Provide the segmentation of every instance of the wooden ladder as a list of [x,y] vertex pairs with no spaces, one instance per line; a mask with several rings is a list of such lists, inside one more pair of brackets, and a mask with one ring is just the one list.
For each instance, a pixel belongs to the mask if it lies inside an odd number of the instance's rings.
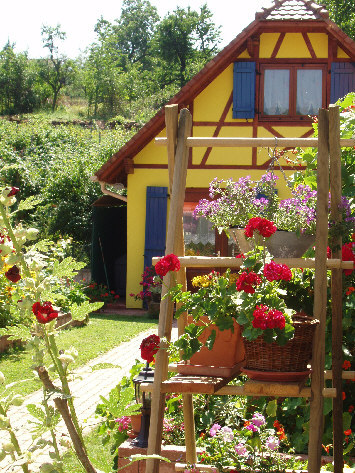
[[[165,397],[166,393],[182,393],[186,451],[186,461],[190,464],[197,464],[193,402],[194,393],[286,397],[308,397],[311,405],[308,472],[315,473],[320,472],[323,425],[323,409],[324,397],[333,397],[333,412],[337,420],[334,424],[334,449],[335,471],[341,473],[343,468],[342,447],[342,350],[341,346],[342,330],[342,268],[352,268],[352,262],[341,262],[341,249],[333,253],[334,259],[327,260],[328,226],[329,162],[330,166],[331,211],[333,220],[340,221],[339,205],[341,201],[341,146],[355,146],[355,140],[340,140],[340,129],[339,108],[331,106],[329,111],[322,109],[319,114],[319,138],[208,138],[191,138],[192,118],[188,109],[182,109],[178,120],[178,105],[170,105],[165,108],[167,138],[156,138],[156,145],[167,146],[168,155],[170,204],[166,246],[166,253],[179,256],[181,268],[177,275],[178,282],[186,289],[186,267],[238,267],[241,263],[239,259],[223,257],[184,257],[183,212],[189,152],[190,147],[229,146],[318,147],[316,255],[314,259],[280,259],[275,261],[297,268],[315,268],[314,303],[314,317],[320,321],[314,340],[311,387],[305,387],[296,383],[267,383],[248,381],[242,386],[228,386],[229,378],[176,375],[168,380],[168,371],[175,371],[177,366],[169,366],[167,349],[171,336],[173,316],[173,303],[167,298],[161,300],[158,334],[161,339],[161,348],[156,357],[154,385],[142,385],[143,390],[152,390],[152,399],[148,454],[160,454],[161,450]],[[331,375],[333,382],[333,388],[324,388],[325,333],[327,298],[327,267],[332,270],[333,365]],[[148,459],[145,473],[159,473],[159,460]],[[173,284],[173,277],[169,272],[163,279],[162,297]],[[178,318],[178,334],[183,334],[187,314]],[[335,243],[341,248],[341,236]],[[180,464],[177,469],[184,469]]]

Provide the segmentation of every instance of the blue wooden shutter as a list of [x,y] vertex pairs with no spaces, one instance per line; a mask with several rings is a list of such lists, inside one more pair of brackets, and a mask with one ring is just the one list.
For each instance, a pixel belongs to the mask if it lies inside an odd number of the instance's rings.
[[330,103],[334,104],[338,99],[343,97],[350,92],[355,92],[355,63],[346,63],[334,62],[331,66],[331,90]]
[[233,87],[233,118],[254,118],[255,114],[255,89],[256,67],[256,62],[234,62]]
[[168,191],[167,187],[147,187],[146,200],[146,213],[145,236],[144,267],[152,265],[152,256],[163,256],[165,252],[166,234],[167,202]]

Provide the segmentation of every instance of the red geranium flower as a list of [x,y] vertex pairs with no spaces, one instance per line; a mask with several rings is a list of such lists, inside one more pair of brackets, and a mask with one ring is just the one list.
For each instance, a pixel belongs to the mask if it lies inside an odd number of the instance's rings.
[[[355,263],[354,247],[354,243],[350,242],[342,246],[342,260],[345,261],[352,261]],[[351,275],[353,271],[353,269],[345,269],[344,272],[345,275]]]
[[351,362],[348,360],[344,360],[342,367],[345,370],[349,369],[351,366]]
[[283,280],[290,281],[292,278],[292,273],[290,269],[287,265],[283,264],[277,264],[273,261],[272,261],[264,266],[264,276],[265,276],[267,280],[271,281],[278,280]]
[[242,291],[242,290],[247,293],[251,294],[255,293],[255,287],[262,283],[260,276],[253,272],[247,272],[245,271],[241,273],[236,282],[236,288],[238,291]]
[[165,256],[160,260],[159,260],[155,266],[155,270],[157,274],[161,277],[163,277],[170,271],[178,271],[180,268],[180,262],[177,256],[173,254],[170,254]]
[[253,313],[254,320],[253,318],[252,324],[254,328],[259,328],[263,330],[268,329],[266,328],[273,329],[278,328],[282,330],[285,328],[285,317],[281,311],[275,309],[271,309],[265,305],[260,305],[256,307]]
[[44,324],[45,324],[58,317],[58,313],[57,311],[53,309],[51,302],[46,302],[42,303],[44,304],[42,305],[38,302],[34,303],[32,307],[32,311],[36,317],[38,322]]
[[149,336],[142,340],[140,347],[141,353],[141,358],[149,363],[153,362],[154,356],[158,351],[159,349],[160,340],[159,336],[153,334]]
[[245,236],[249,238],[253,237],[254,230],[256,231],[262,236],[267,238],[271,236],[272,234],[276,232],[277,228],[273,222],[261,217],[255,217],[250,219],[245,229]]
[[15,265],[14,265],[6,272],[5,273],[6,278],[13,282],[14,283],[18,282],[21,278],[21,276],[19,272],[19,268]]
[[352,432],[352,430],[350,429],[348,429],[344,431],[344,433],[346,436],[350,436]]

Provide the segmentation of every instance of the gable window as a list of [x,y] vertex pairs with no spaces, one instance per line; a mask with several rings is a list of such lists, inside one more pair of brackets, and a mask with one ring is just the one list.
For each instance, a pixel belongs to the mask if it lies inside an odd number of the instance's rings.
[[275,66],[267,65],[261,65],[261,73],[260,114],[261,118],[284,118],[295,119],[310,115],[316,115],[321,107],[325,106],[325,80],[326,74],[323,66],[279,65]]

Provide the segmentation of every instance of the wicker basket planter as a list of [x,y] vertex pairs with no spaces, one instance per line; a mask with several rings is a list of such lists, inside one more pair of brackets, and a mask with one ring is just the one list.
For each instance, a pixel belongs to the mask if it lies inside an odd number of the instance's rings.
[[[251,341],[244,339],[245,355],[246,359],[245,368],[245,373],[249,376],[254,379],[269,381],[275,380],[282,381],[282,375],[277,373],[281,373],[290,374],[286,380],[297,380],[298,378],[306,377],[310,371],[306,368],[312,357],[312,349],[314,334],[319,321],[303,314],[298,314],[293,317],[295,330],[294,337],[283,346],[273,343],[266,343],[261,336],[255,340]],[[269,372],[276,373],[273,375]],[[304,373],[303,377],[300,373]]]

